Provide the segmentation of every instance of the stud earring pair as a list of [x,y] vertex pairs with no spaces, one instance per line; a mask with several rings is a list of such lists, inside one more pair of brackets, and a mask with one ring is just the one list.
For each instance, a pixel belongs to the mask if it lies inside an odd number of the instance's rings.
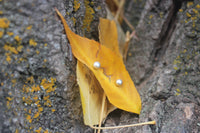
[[[100,62],[96,61],[95,61],[93,65],[94,68],[97,69],[101,67],[101,66]],[[121,79],[117,79],[116,82],[117,87],[118,86],[122,85],[123,81]]]

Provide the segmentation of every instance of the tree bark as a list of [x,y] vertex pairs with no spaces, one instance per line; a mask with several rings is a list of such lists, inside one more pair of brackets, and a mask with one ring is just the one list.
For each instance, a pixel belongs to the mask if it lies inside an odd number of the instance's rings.
[[[73,31],[80,35],[91,39],[98,40],[98,18],[106,16],[105,3],[100,0],[40,0],[2,0],[0,3],[0,61],[1,65],[0,70],[0,131],[3,133],[18,132],[22,133],[29,132],[82,132],[93,132],[92,129],[84,125],[79,91],[76,81],[76,61],[71,52],[70,46],[63,29],[63,27],[54,9],[56,7],[65,17],[69,25]],[[106,120],[104,126],[112,126],[130,124],[152,120],[156,120],[157,125],[108,130],[103,130],[104,133],[119,132],[154,133],[183,132],[188,133],[192,132],[196,133],[200,132],[200,38],[200,19],[199,15],[200,11],[200,5],[198,0],[191,1],[171,0],[127,0],[125,6],[125,16],[136,28],[136,34],[139,39],[132,39],[129,48],[126,64],[128,70],[141,96],[142,102],[142,110],[140,116],[117,109],[110,114]],[[130,30],[124,23],[123,29]]]

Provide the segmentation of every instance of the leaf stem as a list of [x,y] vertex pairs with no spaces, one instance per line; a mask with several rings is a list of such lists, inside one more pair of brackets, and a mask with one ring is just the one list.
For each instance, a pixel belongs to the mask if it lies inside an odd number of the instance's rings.
[[154,121],[150,121],[148,122],[140,123],[136,124],[124,125],[120,126],[106,127],[97,127],[91,126],[91,128],[96,129],[103,129],[101,130],[106,129],[115,129],[119,128],[132,127],[138,126],[149,125],[154,125],[157,123]]
[[102,120],[104,110],[106,97],[105,93],[103,93],[102,104],[100,116],[99,120],[99,124],[98,127],[95,128],[98,128],[98,132],[96,133],[100,133],[101,128],[100,130],[101,126]]

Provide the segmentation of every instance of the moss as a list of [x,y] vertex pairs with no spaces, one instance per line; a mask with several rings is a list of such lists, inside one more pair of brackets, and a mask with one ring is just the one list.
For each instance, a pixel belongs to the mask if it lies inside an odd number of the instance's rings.
[[0,28],[8,28],[10,23],[10,21],[6,18],[0,18]]
[[91,23],[92,22],[94,17],[93,14],[95,13],[92,7],[90,7],[90,2],[88,0],[84,0],[84,4],[86,9],[84,18],[83,23],[83,24],[82,28],[87,30],[89,32],[90,31],[90,27]]

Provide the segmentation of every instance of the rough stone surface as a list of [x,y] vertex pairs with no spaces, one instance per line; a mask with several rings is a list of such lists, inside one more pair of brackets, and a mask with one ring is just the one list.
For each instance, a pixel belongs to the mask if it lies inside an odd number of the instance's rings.
[[[76,62],[72,54],[61,23],[54,10],[55,6],[65,17],[70,27],[78,34],[93,39],[98,40],[98,18],[106,15],[104,2],[100,0],[40,0],[0,0],[0,22],[4,18],[6,24],[9,20],[9,26],[0,24],[0,86],[0,132],[5,133],[18,132],[22,133],[29,132],[62,132],[89,133],[94,131],[92,129],[84,125],[83,120],[80,98],[75,75],[75,68]],[[126,63],[127,68],[137,87],[142,99],[142,110],[140,116],[120,110],[116,110],[109,115],[103,126],[112,126],[130,124],[152,120],[156,120],[156,125],[150,126],[134,127],[110,130],[103,130],[102,133],[116,133],[121,132],[130,133],[134,132],[139,133],[200,133],[200,38],[200,5],[198,0],[191,1],[169,0],[126,0],[124,16],[136,27],[136,34],[139,40],[133,39],[129,47],[128,56]],[[130,29],[124,26],[125,30]]]

